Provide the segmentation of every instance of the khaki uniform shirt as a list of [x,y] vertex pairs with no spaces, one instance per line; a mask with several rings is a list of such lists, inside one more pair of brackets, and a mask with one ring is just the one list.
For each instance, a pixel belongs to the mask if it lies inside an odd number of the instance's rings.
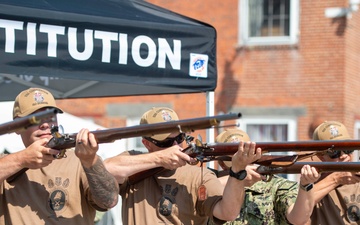
[[331,224],[342,225],[344,224],[349,225],[353,225],[360,224],[360,184],[356,182],[356,184],[340,186],[332,191],[321,200],[315,207],[311,217],[311,225],[326,225]]
[[[145,179],[133,185],[129,185],[126,181],[120,186],[120,193],[122,197],[122,212],[123,224],[130,225],[142,225],[147,224],[151,225],[170,224],[174,224],[197,225],[206,224],[210,216],[211,219],[214,206],[222,197],[222,188],[220,183],[214,173],[205,168],[203,170],[203,183],[206,187],[207,191],[207,197],[205,201],[199,201],[197,193],[198,189],[201,184],[201,169],[197,166],[186,165],[175,170],[167,170],[163,172]],[[122,154],[129,154],[128,152]]]
[[84,224],[88,225],[94,223],[95,209],[104,210],[95,206],[92,200],[86,176],[79,160],[75,155],[74,151],[67,151],[66,158],[54,160],[51,164],[46,167],[39,169],[29,169],[10,184],[5,181],[0,185],[0,225],[56,225],[77,225]]

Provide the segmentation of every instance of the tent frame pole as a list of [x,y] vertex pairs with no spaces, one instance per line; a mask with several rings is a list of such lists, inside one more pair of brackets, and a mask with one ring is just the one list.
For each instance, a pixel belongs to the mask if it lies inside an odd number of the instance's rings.
[[[214,91],[210,91],[206,92],[206,112],[207,116],[214,116],[215,109],[214,102]],[[206,135],[207,139],[206,142],[209,143],[214,143],[215,137],[214,133],[214,128],[210,128],[212,129],[206,129]],[[207,163],[207,167],[212,168],[214,168],[214,161],[211,161]]]

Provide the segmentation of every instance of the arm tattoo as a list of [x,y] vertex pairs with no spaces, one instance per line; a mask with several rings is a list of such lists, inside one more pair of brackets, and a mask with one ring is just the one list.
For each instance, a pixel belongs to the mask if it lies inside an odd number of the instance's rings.
[[92,193],[93,199],[96,204],[102,208],[107,209],[113,207],[117,203],[119,191],[119,187],[116,180],[106,169],[101,159],[99,157],[96,162],[92,167],[88,168],[84,168],[88,181],[91,193]]

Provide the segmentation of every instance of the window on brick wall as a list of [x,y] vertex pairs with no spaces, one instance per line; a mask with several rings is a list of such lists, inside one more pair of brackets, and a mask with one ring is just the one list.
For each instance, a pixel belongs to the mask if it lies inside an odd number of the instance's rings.
[[[297,128],[296,120],[293,118],[271,118],[265,119],[260,117],[258,118],[251,118],[241,119],[240,126],[241,129],[247,132],[252,141],[259,142],[265,142],[288,141],[292,141],[296,140]],[[278,174],[284,177],[295,181],[297,180],[297,176],[293,174]],[[291,155],[297,153],[291,152],[280,152],[276,153],[270,153],[273,155],[287,155],[285,154]]]
[[256,45],[289,45],[298,43],[299,15],[299,0],[239,0],[239,26],[240,24],[239,33],[239,44],[247,46]]

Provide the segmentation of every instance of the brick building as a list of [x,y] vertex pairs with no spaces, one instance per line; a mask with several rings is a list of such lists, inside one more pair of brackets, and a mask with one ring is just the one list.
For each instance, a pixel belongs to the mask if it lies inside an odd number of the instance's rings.
[[[350,14],[333,18],[325,17],[325,10],[330,7],[349,8],[348,0],[316,1],[303,0],[265,1],[262,6],[258,0],[228,0],[224,1],[212,0],[203,1],[177,0],[149,0],[149,2],[210,24],[217,29],[217,51],[218,83],[215,92],[215,113],[241,112],[243,116],[239,122],[241,127],[249,132],[252,139],[258,141],[309,140],[309,130],[323,120],[338,120],[344,123],[355,138],[359,138],[360,126],[360,109],[357,97],[360,93],[359,69],[360,65],[360,43],[358,39],[360,32],[360,12],[355,10]],[[206,93],[191,94],[123,97],[112,98],[59,100],[60,105],[68,112],[81,117],[89,118],[106,127],[128,126],[137,123],[139,116],[152,105],[164,105],[174,108],[182,119],[206,115]],[[199,133],[205,135],[204,131]]]

